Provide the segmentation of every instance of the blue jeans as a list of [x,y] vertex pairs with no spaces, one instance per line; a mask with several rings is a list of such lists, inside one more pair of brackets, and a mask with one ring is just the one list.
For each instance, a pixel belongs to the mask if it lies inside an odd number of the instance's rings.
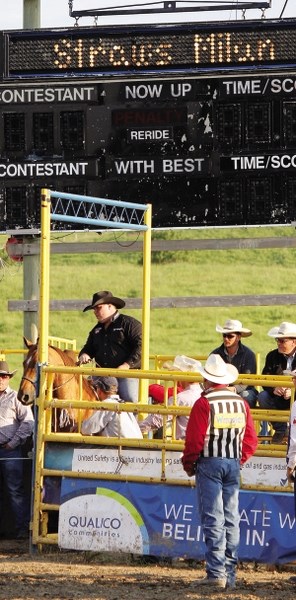
[[29,499],[25,494],[23,482],[23,458],[20,446],[11,450],[3,448],[0,448],[0,510],[2,510],[4,488],[6,488],[13,513],[15,521],[15,526],[17,531],[28,530],[30,518],[30,508]]
[[258,394],[257,390],[253,387],[250,387],[240,393],[240,396],[245,399],[248,403],[250,408],[255,408],[256,406],[258,395]]
[[137,403],[139,396],[139,380],[134,378],[122,378],[118,377],[118,393],[121,399],[127,402],[132,402]]
[[[259,407],[263,409],[276,410],[290,410],[290,400],[284,400],[281,396],[277,396],[265,390],[260,392],[258,396],[258,401]],[[287,422],[272,422],[271,424],[273,428],[276,432],[285,432],[287,428]]]
[[239,507],[238,502],[240,478],[240,465],[238,459],[214,458],[200,458],[198,462],[196,477],[198,500],[206,548],[205,556],[207,577],[211,579],[225,579],[230,585],[235,582],[240,532],[239,525]]

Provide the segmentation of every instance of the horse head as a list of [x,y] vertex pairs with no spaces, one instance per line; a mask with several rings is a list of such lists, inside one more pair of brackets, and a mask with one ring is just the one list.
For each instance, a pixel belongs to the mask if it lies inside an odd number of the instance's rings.
[[[28,352],[23,363],[23,373],[18,392],[18,398],[24,405],[30,405],[34,403],[37,397],[38,377],[38,346],[24,337],[25,344],[28,349]],[[61,400],[80,399],[80,393],[79,374],[57,373],[54,378],[53,385],[53,397]],[[67,408],[58,410],[55,415],[55,430],[60,430],[77,431],[77,423],[81,419],[88,418],[93,411],[89,409],[82,410],[79,416],[79,409]],[[77,366],[77,355],[71,350],[62,350],[53,346],[48,346],[48,360],[50,365],[59,366]],[[82,399],[92,401],[98,400],[96,393],[92,386],[86,378],[82,376]]]
[[28,405],[32,405],[36,399],[37,383],[37,366],[38,354],[37,345],[30,341],[25,338],[24,339],[25,344],[28,349],[28,352],[23,362],[23,376],[22,376],[17,396],[19,401],[23,404]]

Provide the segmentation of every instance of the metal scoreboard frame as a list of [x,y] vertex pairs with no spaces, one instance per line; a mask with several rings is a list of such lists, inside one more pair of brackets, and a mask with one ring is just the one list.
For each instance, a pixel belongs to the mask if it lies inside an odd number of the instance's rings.
[[[278,21],[245,21],[229,23],[104,27],[0,32],[0,232],[37,229],[40,224],[40,189],[47,188],[77,194],[131,202],[152,202],[152,228],[173,228],[235,226],[291,223],[296,215],[296,19]],[[74,227],[56,222],[56,231]]]

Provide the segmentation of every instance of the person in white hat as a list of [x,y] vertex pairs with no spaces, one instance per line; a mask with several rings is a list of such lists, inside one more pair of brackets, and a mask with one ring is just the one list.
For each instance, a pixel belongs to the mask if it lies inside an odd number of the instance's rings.
[[[201,395],[202,389],[199,383],[195,381],[183,381],[181,374],[178,382],[181,388],[176,397],[176,405],[183,406],[192,407],[195,402]],[[178,371],[197,374],[200,363],[194,359],[183,355],[178,355],[171,364],[166,363],[166,368],[173,371]],[[155,414],[150,413],[144,420],[139,423],[142,433],[146,433],[150,431],[157,431],[161,429],[163,425],[163,415]],[[185,415],[178,415],[176,418],[176,439],[184,439],[189,417]],[[174,404],[174,398],[172,394],[168,396],[168,405]],[[172,423],[172,417],[167,418],[167,425]]]
[[[241,338],[252,336],[252,331],[243,327],[241,322],[239,320],[229,319],[225,321],[224,326],[218,325],[216,327],[216,331],[222,334],[223,342],[220,346],[212,351],[211,354],[219,354],[225,362],[232,364],[238,369],[239,374],[256,374],[256,357],[254,352],[241,342]],[[257,400],[258,393],[255,387],[238,384],[235,387],[236,392],[246,400],[251,408],[255,408]]]
[[199,371],[204,379],[204,391],[192,408],[188,423],[182,460],[183,468],[190,477],[195,474],[200,515],[206,547],[206,577],[197,581],[197,586],[203,586],[207,589],[214,588],[235,588],[239,541],[239,509],[238,502],[240,478],[240,466],[253,455],[257,447],[257,437],[248,403],[228,387],[235,382],[238,376],[238,370],[233,365],[225,363],[220,355],[212,354],[208,358],[204,367],[200,364]]
[[[115,296],[109,290],[103,290],[93,294],[92,301],[83,310],[83,312],[93,310],[97,322],[94,328],[90,331],[86,342],[79,354],[78,360],[79,364],[85,364],[94,359],[97,367],[105,368],[115,368],[121,370],[140,369],[141,365],[142,341],[142,326],[140,322],[133,317],[119,313],[119,309],[124,308],[125,304],[124,300]],[[138,390],[139,382],[137,378],[128,378],[118,377],[119,396],[126,401],[133,402],[138,402]]]
[[[268,335],[276,340],[277,344],[277,349],[272,350],[267,354],[262,374],[267,375],[282,375],[284,370],[292,370],[296,369],[296,323],[283,322],[279,325],[269,330]],[[260,408],[274,410],[289,410],[291,397],[291,389],[283,386],[279,386],[274,388],[264,386],[263,391],[258,394],[258,401]],[[283,442],[288,435],[287,422],[271,422],[274,432],[272,439],[272,443],[278,444]]]
[[16,533],[16,539],[25,539],[29,537],[29,528],[30,512],[29,499],[25,493],[23,475],[23,461],[22,446],[33,433],[34,421],[32,410],[27,406],[22,405],[17,398],[17,392],[10,387],[10,380],[14,375],[16,371],[10,371],[7,361],[0,361],[0,478],[1,482],[0,489],[0,510],[3,515],[4,489],[7,492],[14,517]]

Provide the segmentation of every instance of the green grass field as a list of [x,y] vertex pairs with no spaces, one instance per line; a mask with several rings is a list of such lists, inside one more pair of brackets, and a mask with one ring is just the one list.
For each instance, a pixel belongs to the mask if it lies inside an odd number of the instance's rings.
[[[294,272],[296,260],[296,249],[252,250],[153,252],[151,271],[151,297],[259,294],[295,294]],[[267,336],[267,330],[285,320],[296,322],[296,306],[261,306],[257,307],[179,309],[173,308],[151,310],[150,354],[185,354],[190,355],[207,354],[220,343],[221,336],[215,332],[216,323],[223,324],[226,318],[240,319],[253,333],[246,343],[256,352],[261,352],[261,364],[267,352],[274,347],[274,341]],[[51,255],[50,296],[52,300],[63,299],[90,299],[95,291],[109,288],[116,296],[131,297],[142,297],[142,254],[136,252],[121,254],[113,253]],[[23,348],[23,314],[19,312],[9,312],[7,306],[8,300],[23,299],[23,266],[8,259],[4,248],[6,240],[4,235],[0,242],[1,247],[0,256],[1,261],[0,280],[2,303],[2,316],[0,326],[0,348]],[[186,239],[292,236],[296,235],[294,227],[258,228],[153,232],[153,238]],[[50,335],[77,339],[77,348],[82,346],[89,331],[95,323],[92,311],[85,313],[78,311],[63,311],[50,313]],[[109,232],[100,236],[88,233],[52,234],[56,241],[112,241],[132,243],[138,239],[138,234],[122,234]],[[8,357],[12,367],[21,369],[22,358],[18,355]],[[141,310],[129,310],[128,313],[141,320]]]

